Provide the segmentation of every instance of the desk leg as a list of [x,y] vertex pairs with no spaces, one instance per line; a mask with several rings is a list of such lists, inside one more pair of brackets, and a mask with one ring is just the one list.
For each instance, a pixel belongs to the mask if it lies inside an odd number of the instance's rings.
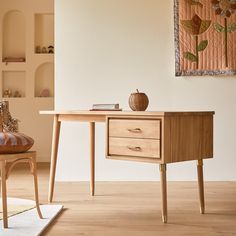
[[161,188],[162,204],[162,219],[163,223],[167,223],[167,189],[166,172],[166,164],[160,164],[160,176]]
[[58,120],[59,115],[54,115],[53,132],[52,143],[51,158],[50,173],[49,186],[48,201],[51,202],[52,202],[53,198],[54,187],[55,179],[56,166],[58,150],[59,139],[61,122],[59,121]]
[[203,172],[203,161],[202,159],[197,161],[198,178],[199,195],[200,201],[200,213],[203,214],[205,213],[205,208],[204,193],[204,189]]
[[90,122],[90,192],[91,196],[94,196],[95,186],[94,181],[95,183],[95,122]]

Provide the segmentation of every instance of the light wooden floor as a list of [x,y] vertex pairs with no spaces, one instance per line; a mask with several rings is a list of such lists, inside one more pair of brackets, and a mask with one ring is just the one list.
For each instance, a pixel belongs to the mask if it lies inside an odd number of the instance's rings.
[[[71,235],[88,236],[139,236],[180,235],[204,235],[208,236],[215,235],[236,235],[236,182],[211,182],[205,184],[206,200],[206,214],[202,216],[199,212],[197,182],[172,182],[168,184],[168,197],[169,223],[164,225],[161,221],[160,194],[158,182],[100,182],[96,184],[96,197],[89,197],[89,185],[87,182],[77,183],[56,183],[55,203],[59,203],[64,205],[65,209],[61,215],[56,219],[54,223],[45,233],[45,235],[56,236],[67,236]],[[33,198],[33,183],[30,175],[23,175],[21,170],[16,170],[14,174],[10,177],[8,185],[8,192],[11,197]],[[39,183],[40,199],[42,203],[47,203],[48,178],[49,168],[42,165],[39,169]]]

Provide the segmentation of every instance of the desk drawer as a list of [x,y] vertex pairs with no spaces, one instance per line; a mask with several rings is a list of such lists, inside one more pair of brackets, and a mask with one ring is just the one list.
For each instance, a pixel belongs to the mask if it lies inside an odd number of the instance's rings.
[[160,120],[146,120],[138,119],[140,120],[128,119],[110,119],[109,122],[109,136],[112,137],[116,137],[137,138],[143,138],[156,139],[160,139]]
[[160,140],[146,139],[138,139],[126,138],[110,137],[109,140],[109,155],[127,156],[140,157],[156,158],[160,158]]

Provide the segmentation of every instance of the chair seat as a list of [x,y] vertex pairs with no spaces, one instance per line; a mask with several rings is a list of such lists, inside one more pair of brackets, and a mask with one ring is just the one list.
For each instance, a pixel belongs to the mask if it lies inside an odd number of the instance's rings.
[[28,151],[20,153],[8,154],[0,154],[0,161],[5,160],[12,160],[18,158],[22,158],[35,157],[36,155],[36,151]]

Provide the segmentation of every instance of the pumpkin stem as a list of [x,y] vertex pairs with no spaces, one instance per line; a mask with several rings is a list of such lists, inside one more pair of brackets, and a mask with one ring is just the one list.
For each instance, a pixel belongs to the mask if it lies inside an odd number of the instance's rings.
[[140,90],[136,89],[137,93],[139,93],[139,91]]

